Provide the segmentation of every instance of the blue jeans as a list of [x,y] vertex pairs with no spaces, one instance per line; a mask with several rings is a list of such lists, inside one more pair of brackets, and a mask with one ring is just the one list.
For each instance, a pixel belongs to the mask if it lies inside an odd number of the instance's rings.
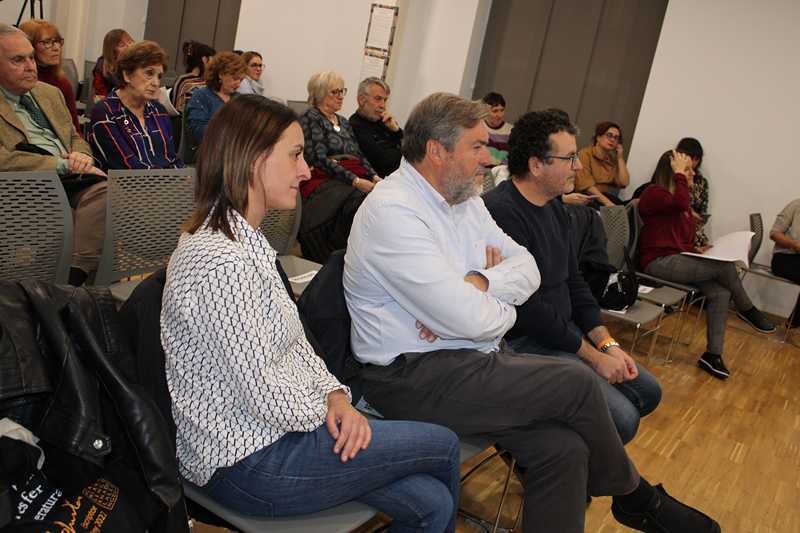
[[[636,379],[612,385],[598,374],[593,372],[599,383],[606,399],[611,416],[623,444],[630,442],[636,434],[639,426],[640,418],[654,411],[660,402],[662,392],[657,379],[643,367],[637,363],[639,374]],[[573,360],[582,364],[586,364],[577,354],[551,349],[543,346],[530,337],[521,337],[508,342],[509,346],[517,353],[524,354],[560,357]]]
[[459,493],[459,444],[457,436],[450,430],[441,426],[417,422],[370,420],[372,439],[367,449],[359,452],[355,458],[343,464],[332,450],[335,442],[324,425],[311,432],[294,432],[286,434],[276,442],[228,467],[218,469],[203,489],[216,501],[241,513],[266,517],[288,516],[316,512],[354,499],[377,509],[393,518],[392,530],[399,532],[454,532]]

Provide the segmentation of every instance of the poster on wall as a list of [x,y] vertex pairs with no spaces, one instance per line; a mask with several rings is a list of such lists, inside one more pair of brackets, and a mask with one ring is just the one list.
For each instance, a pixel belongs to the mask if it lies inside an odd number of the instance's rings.
[[370,9],[370,17],[365,42],[361,71],[361,80],[370,77],[378,77],[384,81],[391,53],[399,8],[395,6],[373,3]]

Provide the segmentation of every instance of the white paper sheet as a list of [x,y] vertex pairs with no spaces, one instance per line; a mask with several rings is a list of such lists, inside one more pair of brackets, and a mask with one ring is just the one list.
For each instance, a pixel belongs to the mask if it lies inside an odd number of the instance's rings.
[[366,46],[379,49],[388,50],[394,21],[395,10],[392,8],[387,8],[374,6],[371,15],[369,33],[367,37]]
[[309,272],[288,278],[290,282],[295,283],[303,283],[310,282],[318,272],[318,270],[311,270]]
[[699,257],[714,260],[730,262],[734,262],[745,267],[749,267],[749,261],[748,256],[752,237],[754,233],[750,231],[740,231],[727,234],[714,241],[710,249],[701,254],[689,252],[683,252],[684,255]]
[[365,79],[369,77],[375,77],[383,79],[385,60],[384,58],[371,55],[365,54],[363,58],[361,70],[361,75],[360,79]]

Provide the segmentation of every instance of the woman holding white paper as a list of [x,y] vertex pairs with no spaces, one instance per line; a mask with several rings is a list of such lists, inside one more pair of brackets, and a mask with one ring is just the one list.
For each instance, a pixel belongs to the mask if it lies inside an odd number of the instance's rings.
[[699,367],[720,379],[726,379],[730,374],[722,358],[728,307],[732,298],[741,318],[757,331],[770,334],[776,327],[752,304],[741,283],[734,262],[682,255],[683,252],[704,252],[705,248],[698,248],[695,243],[696,235],[695,220],[691,212],[691,190],[694,174],[691,157],[673,150],[664,153],[658,163],[649,187],[642,193],[639,203],[639,211],[644,222],[639,245],[641,267],[647,273],[670,281],[698,286],[706,296],[707,330],[707,350],[698,361]]

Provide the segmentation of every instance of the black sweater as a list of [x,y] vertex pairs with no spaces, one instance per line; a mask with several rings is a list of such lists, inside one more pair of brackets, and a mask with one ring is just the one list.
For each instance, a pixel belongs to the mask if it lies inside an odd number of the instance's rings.
[[361,151],[376,171],[379,176],[386,177],[398,168],[401,160],[401,143],[403,135],[402,128],[396,132],[391,131],[382,121],[370,121],[355,112],[349,119],[350,125],[355,135]]
[[548,348],[577,353],[581,343],[581,332],[585,333],[602,324],[599,307],[578,270],[574,242],[568,216],[560,200],[552,200],[543,207],[536,206],[523,197],[509,179],[483,196],[486,206],[500,228],[519,244],[527,248],[534,257],[541,274],[541,286],[527,302],[517,308],[517,321],[506,337],[511,339],[528,335]]

